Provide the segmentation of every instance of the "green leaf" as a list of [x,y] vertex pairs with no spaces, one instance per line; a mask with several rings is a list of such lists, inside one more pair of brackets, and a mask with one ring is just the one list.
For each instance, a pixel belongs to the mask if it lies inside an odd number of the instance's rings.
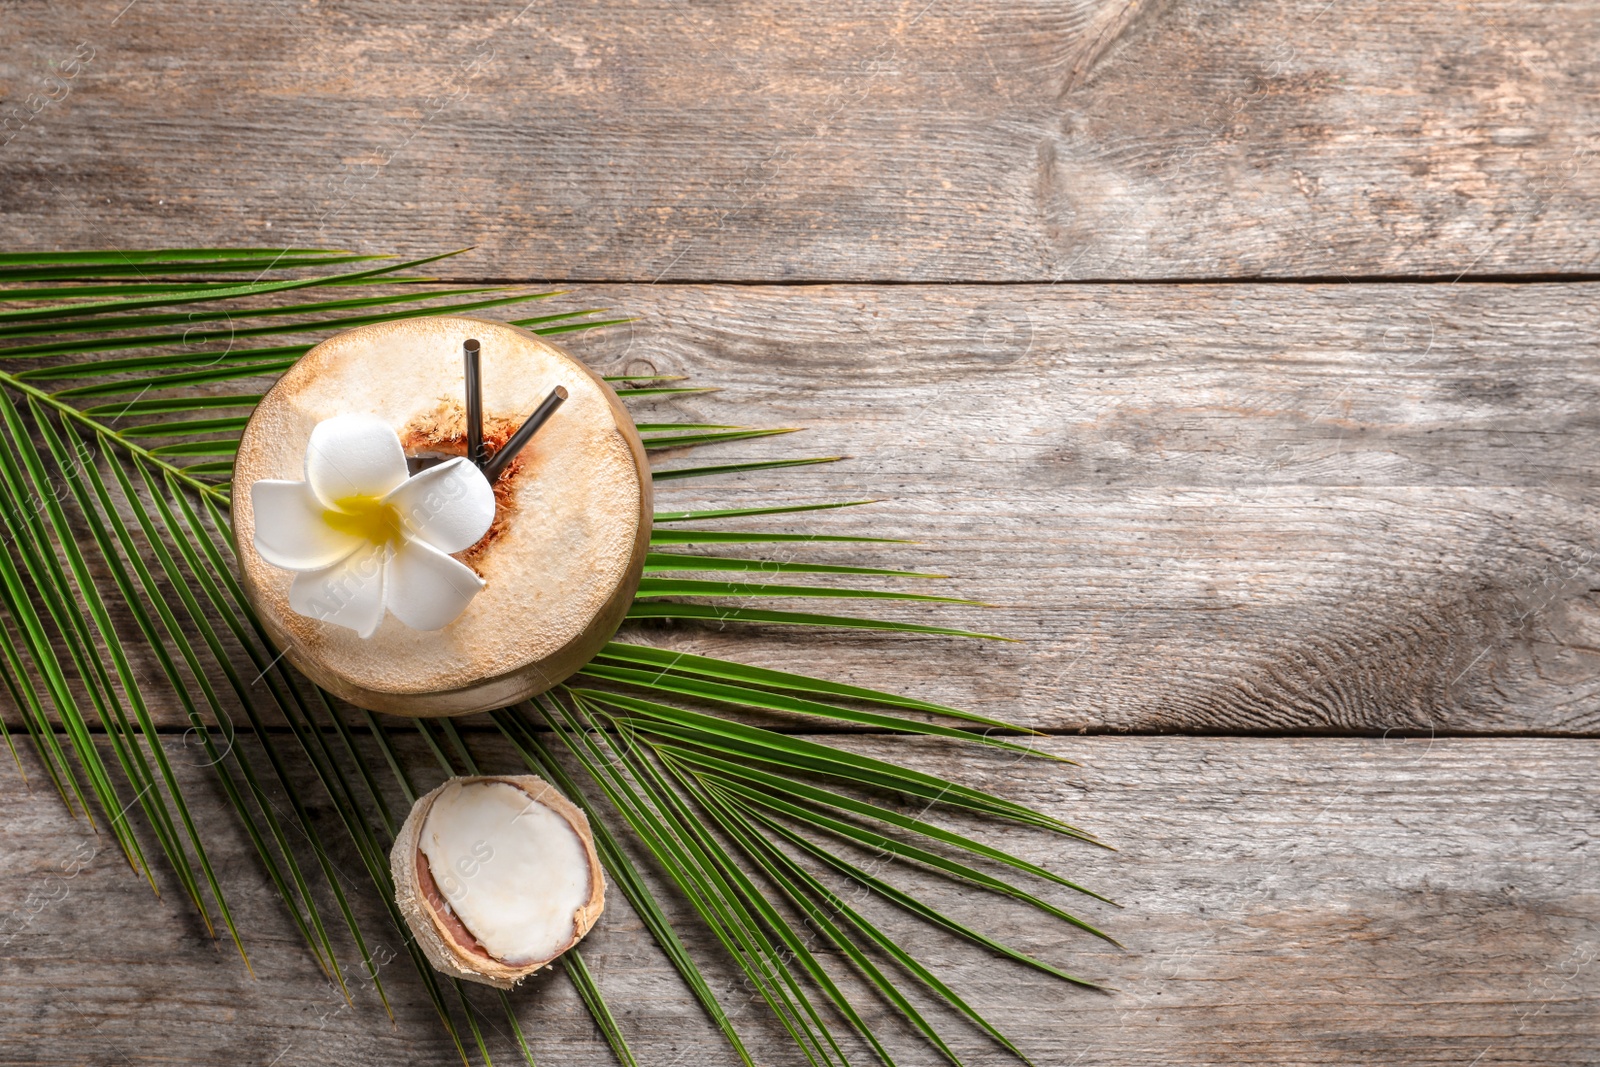
[[[326,975],[343,985],[335,955],[289,840],[244,751],[235,744],[238,732],[224,706],[217,701],[203,673],[196,674],[215,719],[223,729],[226,751],[218,750],[189,695],[191,684],[179,675],[166,643],[156,630],[107,530],[114,527],[123,549],[133,561],[147,595],[165,605],[165,595],[155,588],[116,510],[101,512],[103,498],[90,495],[78,470],[93,458],[79,437],[69,437],[78,451],[69,450],[41,413],[37,421],[74,498],[87,521],[96,544],[125,604],[191,722],[191,730],[201,741],[208,758],[276,888],[284,900],[292,918]],[[237,765],[283,859],[281,867],[268,848],[258,825],[224,766],[225,760]],[[167,630],[181,647],[184,638],[166,613]],[[301,910],[302,903],[309,914],[310,928]],[[108,639],[114,655],[118,646]],[[145,728],[153,734],[155,728],[147,723]]]
[[[854,966],[887,1001],[912,1023],[939,1052],[958,1067],[961,1061],[917,1009],[833,920],[833,915],[843,912],[842,903],[820,886],[786,856],[755,832],[750,822],[742,817],[726,795],[707,790],[698,782],[701,788],[702,804],[724,830],[758,866],[765,875],[804,915],[809,925],[818,930],[849,959]],[[852,1009],[846,1015],[869,1039],[874,1049],[885,1062],[891,1062],[888,1054]],[[846,919],[860,919],[853,912]]]
[[[250,964],[229,908],[147,707],[135,673],[112,623],[107,608],[59,499],[51,485],[42,460],[9,398],[0,392],[0,408],[34,488],[44,502],[60,550],[73,573],[80,600],[88,608],[101,642],[110,654],[117,676],[139,725],[140,733],[158,770],[161,783],[184,829],[185,837],[205,877],[207,886],[247,968]],[[115,732],[110,737],[124,771],[140,789],[138,799],[162,841],[169,862],[187,871],[188,861],[177,841],[171,813],[156,786],[156,779],[137,744],[129,745],[133,759],[123,754]],[[103,692],[118,731],[126,738],[132,731],[123,708],[98,662],[95,688]],[[36,402],[32,409],[36,426],[49,445],[59,444]],[[209,918],[189,873],[189,889],[208,927]],[[198,715],[190,714],[191,726],[209,737],[209,731]],[[83,646],[94,652],[86,630],[79,632]],[[62,451],[58,446],[52,450],[59,461]]]
[[878,852],[916,861],[951,876],[1000,894],[1012,897],[1109,942],[1116,943],[1112,938],[1085,921],[1037,896],[967,865],[897,839],[783,800],[763,791],[750,788],[727,778],[718,778],[719,784],[728,791],[794,819],[824,830]]
[[[735,862],[726,862],[723,866],[730,874],[737,890],[765,925],[776,932],[792,957],[798,960],[810,978],[824,993],[855,1031],[866,1041],[884,1064],[893,1067],[894,1061],[873,1030],[861,1017],[851,1001],[839,988],[808,946],[809,937],[802,937]],[[725,818],[723,806],[710,799],[684,776],[675,774],[684,791],[698,802],[700,810],[710,815],[713,822],[740,843],[736,824]],[[703,838],[713,850],[719,847],[707,833]],[[747,857],[756,858],[757,854],[748,848],[743,850]],[[946,1052],[943,1043],[935,1035],[935,1043]],[[669,761],[667,769],[677,771]],[[864,958],[857,953],[852,959]],[[768,869],[758,861],[758,867]],[[832,924],[823,931],[829,933]]]
[[582,807],[590,822],[597,850],[611,882],[617,885],[699,1002],[746,1067],[755,1065],[736,1030],[676,931],[672,927],[655,896],[603,819],[574,781],[552,757],[522,717],[510,709],[491,713],[495,722],[531,771],[545,778]]
[[231,350],[211,353],[187,351],[159,355],[36,367],[12,373],[16,378],[25,380],[70,381],[148,370],[193,369],[219,368],[273,359],[296,360],[311,348],[309,344]]
[[678,651],[612,641],[605,646],[597,658],[624,662],[725,680],[746,685],[756,685],[784,690],[820,694],[837,698],[920,711],[953,717],[996,728],[1030,732],[1025,727],[945,706],[872,689],[846,685],[808,676],[762,668]]
[[287,256],[280,252],[222,262],[215,258],[193,259],[103,261],[93,265],[40,261],[41,265],[0,267],[0,282],[33,282],[108,278],[135,275],[147,278],[152,270],[162,274],[214,274],[220,271],[243,274],[313,267],[394,258],[387,256],[340,255],[329,256],[309,255]]
[[[210,474],[231,474],[234,467],[234,460],[211,461],[194,463],[175,469],[189,475]],[[221,485],[207,487],[220,490]]]
[[239,442],[238,438],[191,441],[156,446],[150,450],[154,455],[175,456],[231,456],[237,453]]
[[718,597],[790,597],[895,600],[975,605],[976,601],[935,595],[864,589],[740,582],[728,582],[688,579],[642,578],[635,595],[641,598],[672,596]]
[[[90,340],[74,338],[0,348],[0,357],[9,358],[36,357],[172,345],[183,345],[183,350],[199,358],[206,353],[196,353],[195,347],[211,341],[230,346],[242,338],[321,332],[334,327],[351,328],[355,326],[454,312],[474,311],[544,298],[552,294],[540,292],[466,303],[437,305],[371,314],[319,319],[304,323],[281,323],[264,326],[210,330],[190,330],[179,333],[128,336]],[[538,321],[569,318],[591,313],[580,310],[547,317]],[[425,295],[410,294],[410,300],[418,301],[430,299]]]
[[189,420],[150,424],[131,427],[121,431],[124,437],[158,436],[179,436],[208,433],[241,433],[249,418],[245,416],[209,419]]
[[289,368],[299,357],[298,356],[270,361],[214,367],[206,370],[124,379],[56,391],[49,395],[58,400],[74,400],[80,398],[135,393],[141,396],[163,390],[250,378],[272,376]]
[[1000,636],[957,629],[881,620],[799,613],[782,611],[661,602],[635,603],[629,610],[627,618],[631,620],[660,619],[698,620],[722,623],[737,622],[816,626],[976,638],[1004,641],[1013,640]]
[[156,250],[124,250],[118,249],[67,251],[50,250],[0,254],[0,267],[70,264],[79,267],[102,265],[140,265],[147,269],[155,265],[186,263],[204,261],[208,269],[230,265],[226,261],[266,259],[271,262],[291,254],[298,256],[335,257],[334,261],[352,258],[380,259],[388,256],[359,256],[346,250],[334,249],[259,248],[187,248]]
[[[111,418],[141,416],[145,415],[198,410],[252,408],[260,401],[260,394],[237,395],[161,397],[144,400],[115,402],[83,409],[84,416]],[[125,436],[130,432],[125,430],[121,432]]]
[[861,506],[881,502],[877,500],[856,500],[849,501],[799,505],[790,505],[747,508],[668,512],[655,512],[654,523],[664,523],[711,520],[728,518],[797,513]]
[[668,529],[654,528],[651,533],[651,545],[733,544],[754,543],[781,543],[804,544],[808,543],[833,544],[852,543],[903,544],[912,543],[905,540],[859,536],[802,534],[746,531],[714,531],[697,528],[685,529]]
[[740,558],[652,552],[647,555],[644,566],[645,572],[696,571],[734,571],[776,574],[801,573],[867,575],[938,579],[945,575],[889,569],[749,559]]
[[1081,830],[1020,804],[909,768],[812,741],[621,694],[574,688],[571,692],[601,707],[631,713],[633,718],[608,712],[616,721],[639,731],[797,770],[906,794],[920,799],[1006,819],[1082,839],[1090,839]]
[[142,308],[257,295],[323,285],[333,280],[349,280],[379,276],[460,254],[451,252],[367,270],[313,278],[248,283],[191,294],[165,294],[142,297],[84,302],[25,309],[0,310],[0,323],[11,323],[49,318],[74,317]]
[[597,1024],[617,1059],[625,1067],[637,1067],[637,1062],[630,1050],[620,1026],[600,992],[598,985],[588,968],[579,949],[575,946],[562,957],[563,968],[571,979],[588,1011]]
[[757,813],[753,817],[775,834],[884,898],[923,920],[1009,958],[1074,985],[1102,991],[1098,984],[1068,973],[991,938],[930,907],[918,899],[862,868],[850,863],[835,853],[819,846],[770,817]]
[[[698,753],[674,749],[674,754],[684,761],[715,772],[722,778],[739,780],[747,786],[803,806],[832,808],[847,814],[869,818],[1028,873],[1104,902],[1115,904],[1111,900],[1051,871],[960,834],[878,805],[804,783],[770,774],[745,764],[735,763]],[[1096,931],[1097,936],[1107,936]]]
[[[505,287],[478,287],[473,288],[434,290],[415,290],[373,297],[357,297],[328,301],[258,307],[234,307],[212,311],[194,311],[136,315],[114,315],[62,322],[48,322],[0,328],[0,337],[101,333],[173,325],[191,328],[200,323],[222,321],[232,323],[257,319],[356,309],[443,299],[489,292],[506,292]],[[310,330],[317,327],[316,321],[273,328]],[[236,336],[231,329],[217,334],[201,334],[205,337],[218,336],[225,339]],[[216,293],[214,288],[206,287],[197,291],[202,295]]]
[[[842,916],[851,926],[864,935],[878,948],[942,999],[981,1028],[1005,1049],[1026,1063],[1031,1062],[1008,1038],[929,970],[846,902],[772,844],[762,841],[768,855],[787,869],[795,881],[799,883],[829,912]],[[750,837],[760,842],[758,835],[751,833]],[[709,791],[719,793],[712,785]]]
[[620,399],[637,399],[664,396],[702,394],[719,391],[715,388],[703,387],[646,387],[642,388],[622,388],[614,390]]
[[651,450],[697,447],[711,444],[782,435],[798,432],[794,429],[740,429],[713,432],[691,433],[677,433],[669,435],[644,435],[641,439],[646,449]]
[[0,289],[0,301],[19,301],[158,293],[168,293],[187,290],[195,292],[212,291],[228,287],[231,283],[221,282],[196,283],[171,281],[167,282],[144,282],[97,285],[91,284],[80,284],[64,286],[30,286],[6,289]]
[[554,318],[567,316],[552,316],[541,319],[512,320],[511,324],[530,328],[533,333],[542,336],[551,336],[565,333],[591,330],[625,323],[633,320],[623,319],[589,320],[552,327],[539,327],[534,324]]
[[856,710],[668,672],[630,669],[592,661],[580,671],[577,677],[608,681],[654,691],[692,697],[745,709],[796,715],[875,729],[943,737],[983,744],[1029,756],[1052,759],[1056,757],[987,735],[935,724]]
[[847,457],[833,456],[780,460],[758,461],[711,466],[662,470],[652,470],[653,481],[671,480],[792,467],[837,462]]
[[[25,488],[12,449],[23,446],[13,427],[13,447],[0,444],[0,525],[5,535],[0,547],[0,596],[17,627],[34,668],[42,680],[95,798],[108,817],[111,831],[129,864],[154,884],[126,815],[126,811],[71,685],[68,669],[55,650],[59,640],[103,723],[108,718],[105,697],[92,670],[97,661],[80,628],[83,622],[71,607],[76,598],[51,550],[35,505],[36,496]],[[91,826],[95,825],[87,802],[58,745],[52,751]],[[175,871],[198,908],[204,910],[192,883],[181,870]],[[37,593],[46,611],[41,617],[29,592]],[[53,727],[45,721],[40,724],[54,741]],[[1,394],[9,414],[12,402]]]
[[826,1049],[830,1041],[813,1027],[806,999],[757,922],[744,910],[708,855],[697,847],[692,831],[666,795],[625,778],[619,767],[637,768],[639,761],[629,759],[627,751],[601,746],[601,738],[583,731],[558,700],[538,702],[549,724],[600,787],[633,831],[691,903],[719,943],[732,956],[811,1064],[834,1062]]

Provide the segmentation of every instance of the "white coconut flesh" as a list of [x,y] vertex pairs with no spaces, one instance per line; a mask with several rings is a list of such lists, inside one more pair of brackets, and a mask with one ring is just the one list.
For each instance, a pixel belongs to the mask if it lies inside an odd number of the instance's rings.
[[581,933],[578,915],[591,898],[590,866],[585,843],[567,818],[515,786],[499,781],[452,781],[436,796],[424,822],[418,845],[444,904],[489,956],[513,967],[542,964],[560,953]]

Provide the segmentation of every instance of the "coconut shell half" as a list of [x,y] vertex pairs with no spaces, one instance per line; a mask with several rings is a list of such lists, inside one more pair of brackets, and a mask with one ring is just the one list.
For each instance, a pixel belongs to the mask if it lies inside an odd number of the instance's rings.
[[[586,935],[603,912],[605,881],[585,813],[537,775],[514,776],[476,776],[451,779],[416,801],[398,835],[390,856],[397,906],[431,965],[447,975],[508,990],[518,982],[551,963]],[[464,924],[453,915],[433,880],[420,845],[428,814],[437,798],[452,784],[486,783],[502,783],[516,787],[566,821],[582,845],[588,866],[589,892],[586,901],[574,911],[571,937],[547,958],[509,965],[488,955]]]
[[[242,434],[236,463],[232,511],[242,583],[266,629],[288,661],[322,687],[367,709],[413,716],[459,715],[500,707],[547,690],[584,665],[614,633],[628,610],[642,573],[652,518],[651,483],[645,451],[631,419],[610,387],[576,359],[528,331],[499,322],[441,315],[359,327],[324,340],[297,362],[263,398]],[[565,387],[568,397],[495,484],[496,517],[486,537],[457,556],[487,583],[458,618],[437,631],[413,630],[388,614],[372,637],[292,611],[287,597],[294,574],[267,563],[253,548],[254,522],[250,486],[259,479],[303,480],[307,441],[318,422],[342,414],[374,414],[393,426],[409,456],[465,455],[464,345],[468,337],[480,340],[485,440],[491,452],[506,440],[554,387]]]

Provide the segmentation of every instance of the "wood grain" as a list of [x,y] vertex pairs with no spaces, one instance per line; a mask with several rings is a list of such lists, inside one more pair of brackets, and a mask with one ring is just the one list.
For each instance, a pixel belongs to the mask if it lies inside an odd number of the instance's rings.
[[[1586,1065],[1600,1055],[1596,922],[1600,915],[1589,849],[1599,826],[1591,799],[1596,742],[1546,739],[1419,740],[1087,738],[1051,740],[1050,750],[1086,761],[1076,770],[910,742],[858,739],[848,745],[994,788],[1104,834],[1123,850],[1112,854],[1019,830],[977,832],[1125,902],[1123,910],[1064,901],[1126,941],[1125,953],[893,864],[882,873],[956,915],[1061,965],[1118,987],[1114,996],[1074,991],[863,905],[1042,1064],[1467,1064]],[[258,976],[251,980],[228,944],[207,941],[171,883],[162,902],[48,792],[25,793],[7,767],[8,818],[2,827],[6,940],[0,952],[0,1062],[35,1065],[97,1063],[444,1064],[453,1058],[403,956],[379,970],[397,1012],[392,1027],[364,982],[351,1009],[317,973],[223,808],[204,819]],[[728,1062],[729,1057],[617,894],[583,950],[643,1063]],[[604,1064],[609,1056],[563,976],[548,976],[512,998],[539,1063]],[[764,1062],[785,1063],[786,1040],[770,1026],[728,965],[705,950],[707,973]],[[335,854],[381,960],[398,949],[352,857]],[[982,1034],[936,1016],[952,1045],[974,1065],[1009,1062]],[[889,1012],[867,1016],[907,1064],[934,1062]],[[494,1054],[513,1057],[497,1003],[474,996]],[[204,798],[207,770],[183,767],[184,783]],[[478,754],[495,767],[506,755],[486,744]],[[429,757],[408,745],[415,766]]]
[[[938,589],[994,606],[882,606],[877,614],[996,631],[1020,644],[695,624],[630,627],[628,638],[908,692],[1061,733],[1178,732],[1200,736],[1050,737],[1042,745],[1085,762],[1072,770],[883,735],[829,738],[1035,804],[1115,841],[1115,855],[1014,829],[945,820],[1125,901],[1126,910],[1066,902],[1128,943],[1124,953],[899,864],[891,878],[1024,949],[1119,990],[1108,997],[1063,988],[873,907],[867,908],[1044,1065],[1347,1064],[1572,1067],[1600,1062],[1599,900],[1591,857],[1600,730],[1596,300],[1600,22],[1592,0],[1440,6],[1421,0],[1068,0],[561,5],[473,0],[208,5],[195,0],[0,0],[0,243],[6,250],[211,244],[476,252],[439,265],[441,278],[580,280],[570,306],[613,306],[638,321],[569,344],[597,368],[687,374],[724,391],[643,405],[641,419],[802,426],[803,434],[656,458],[666,467],[807,454],[850,457],[831,466],[659,483],[663,509],[877,498],[878,505],[745,526],[913,538],[919,546],[803,546],[781,556],[949,572]],[[0,765],[0,1064],[437,1064],[456,1060],[351,849],[332,857],[374,945],[395,1014],[391,1024],[339,931],[354,1006],[317,973],[170,700],[153,707],[240,923],[257,977],[204,931],[165,870],[158,901],[103,837],[70,818],[24,747],[29,784]],[[583,950],[643,1064],[724,1063],[729,1055],[619,894]],[[612,1063],[569,982],[551,974],[513,1000],[540,1063]],[[764,1064],[794,1058],[733,967],[707,951],[707,974]],[[878,1008],[867,1019],[908,1066],[934,1061],[898,1016]],[[971,1064],[1012,1063],[973,1029],[939,1015],[946,1038]],[[516,1062],[497,1002],[472,994],[493,1054]],[[467,728],[485,770],[518,770],[493,734]],[[300,789],[328,841],[343,833],[309,776]],[[1566,278],[1568,284],[1469,284],[1495,276]],[[1262,278],[1289,284],[1094,284]],[[758,601],[759,606],[852,611],[825,601]],[[692,915],[669,896],[668,912],[699,946]],[[408,766],[431,761],[407,733]],[[1423,275],[1467,284],[1391,284]]]
[[1600,172],[1594,164],[1600,23],[1589,0],[1542,4],[1497,0],[1450,6],[1419,0],[1140,3],[1116,0],[684,5],[673,0],[558,6],[489,0],[212,5],[195,0],[12,2],[0,26],[0,226],[7,248],[254,243],[434,252],[473,243],[476,256],[440,269],[455,276],[638,280],[997,280],[1502,274],[1595,271]]
[[[573,342],[588,356],[613,366],[689,373],[726,391],[657,406],[697,420],[802,426],[806,433],[727,449],[731,459],[803,453],[853,457],[835,466],[663,485],[662,507],[740,505],[769,500],[888,498],[876,507],[839,512],[804,527],[920,539],[925,548],[879,552],[811,550],[802,557],[902,561],[953,574],[950,591],[996,604],[994,611],[921,607],[890,612],[1024,638],[1020,646],[907,639],[905,684],[893,677],[900,641],[786,634],[762,660],[913,687],[947,701],[1055,729],[1353,730],[1415,729],[1593,731],[1597,680],[1594,512],[1596,352],[1587,286],[1394,286],[645,288],[580,290],[575,297],[631,310],[640,323]],[[692,647],[749,656],[744,639],[700,632]]]
[[[1054,730],[1600,732],[1600,585],[1594,545],[1600,441],[1593,399],[1600,387],[1592,285],[715,287],[587,286],[562,299],[571,306],[608,306],[638,317],[630,326],[570,338],[571,349],[605,371],[685,374],[722,392],[634,405],[642,419],[804,427],[804,433],[657,457],[661,468],[798,455],[849,455],[834,465],[658,483],[661,509],[881,498],[871,507],[726,525],[918,539],[917,546],[784,546],[764,556],[948,572],[950,581],[837,581],[953,594],[993,603],[993,608],[777,600],[757,605],[894,617],[976,628],[1023,640],[1018,644],[705,624],[629,628],[633,638],[898,690]],[[181,710],[167,705],[160,721],[184,728]]]

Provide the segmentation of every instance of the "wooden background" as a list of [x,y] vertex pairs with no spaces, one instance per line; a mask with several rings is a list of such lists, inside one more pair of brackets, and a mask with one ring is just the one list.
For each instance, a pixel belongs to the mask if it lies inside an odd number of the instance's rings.
[[[1600,869],[1589,862],[1600,823],[1599,312],[1600,3],[1576,2],[981,0],[594,3],[0,0],[0,244],[7,248],[266,244],[428,253],[475,244],[442,270],[451,279],[569,282],[576,305],[615,307],[638,321],[571,344],[598,366],[690,374],[725,391],[659,405],[661,416],[803,426],[805,448],[851,462],[662,488],[667,507],[872,495],[887,501],[805,525],[919,539],[921,548],[817,553],[949,571],[952,591],[997,607],[919,612],[1026,639],[1006,646],[937,639],[686,631],[684,646],[879,685],[1033,723],[1085,767],[1068,772],[900,740],[849,738],[1069,816],[1120,845],[1114,856],[1006,832],[1008,848],[1084,878],[1129,906],[1092,913],[1130,946],[1118,954],[944,886],[941,907],[990,920],[1023,946],[1119,988],[1113,997],[1073,993],[928,936],[929,958],[1041,1064],[1594,1064],[1600,1061]],[[367,995],[351,1010],[321,981],[244,843],[218,818],[221,869],[252,950],[256,979],[169,894],[161,903],[49,795],[1,766],[0,898],[11,911],[0,959],[0,1062],[25,1064],[444,1064],[452,1056],[417,988],[396,973],[397,1024]],[[722,1063],[728,1055],[615,893],[589,959],[646,1064]],[[610,1055],[564,982],[517,994],[540,1063],[606,1064]],[[753,1003],[738,1018],[775,1063],[789,1054]],[[930,1057],[886,1014],[875,1018],[911,1065]],[[793,437],[725,449],[728,460],[793,451]],[[1004,1062],[978,1034],[956,1041],[973,1062]],[[730,967],[712,971],[732,1005],[749,999]]]

